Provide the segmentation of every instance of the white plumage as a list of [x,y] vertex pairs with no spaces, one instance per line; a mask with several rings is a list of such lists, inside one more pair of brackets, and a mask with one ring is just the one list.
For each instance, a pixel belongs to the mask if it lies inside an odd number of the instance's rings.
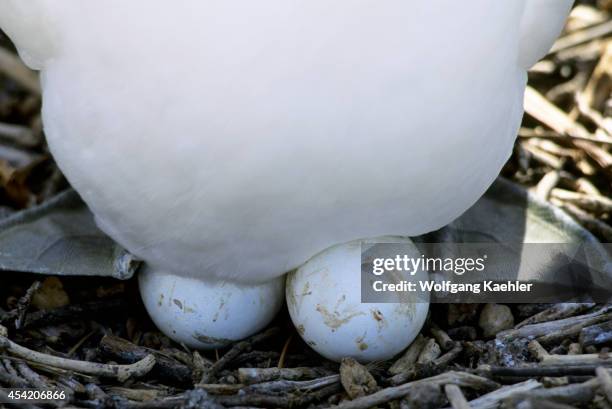
[[101,229],[153,267],[191,276],[261,282],[281,275],[328,246],[362,237],[421,234],[449,223],[477,200],[494,179],[510,153],[520,120],[527,68],[546,52],[559,32],[572,0],[439,0],[417,1],[395,0],[200,0],[164,1],[0,0],[0,26],[13,38],[26,62],[42,72],[44,99],[43,116],[49,145],[62,170],[95,214]]

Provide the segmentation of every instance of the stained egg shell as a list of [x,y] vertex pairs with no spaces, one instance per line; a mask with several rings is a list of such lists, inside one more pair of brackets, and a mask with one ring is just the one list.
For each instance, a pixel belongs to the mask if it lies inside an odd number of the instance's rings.
[[147,267],[139,275],[140,293],[147,311],[158,328],[172,339],[193,348],[208,349],[223,347],[232,342],[246,338],[264,328],[275,316],[283,304],[284,276],[262,284],[248,286],[227,282],[210,282],[195,278],[179,276]]
[[[361,303],[361,239],[332,247],[316,255],[297,270],[288,275],[286,289],[287,304],[293,322],[304,341],[320,354],[331,360],[338,361],[345,357],[351,357],[363,362],[388,359],[399,353],[409,345],[419,333],[426,319],[429,307],[428,296],[425,300],[410,293],[401,293],[401,303]],[[367,240],[373,242],[412,243],[409,239],[397,237]],[[426,279],[428,273],[421,271],[413,279]],[[413,246],[415,257],[421,254]]]

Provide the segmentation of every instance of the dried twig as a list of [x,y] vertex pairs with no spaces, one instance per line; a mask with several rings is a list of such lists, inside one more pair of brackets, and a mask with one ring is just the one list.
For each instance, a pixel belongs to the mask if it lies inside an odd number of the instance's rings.
[[610,371],[599,366],[596,370],[596,374],[601,386],[601,388],[609,402],[612,404],[612,376],[610,375]]
[[17,357],[33,362],[58,368],[79,372],[85,374],[115,378],[122,382],[132,377],[139,377],[145,375],[152,369],[155,364],[155,356],[149,355],[136,363],[129,365],[112,365],[83,361],[67,359],[34,351],[21,346],[13,342],[4,336],[0,336],[0,348]]
[[605,306],[591,313],[552,321],[538,323],[534,324],[524,325],[519,328],[503,331],[496,336],[501,339],[511,340],[519,338],[532,338],[545,336],[550,333],[573,328],[577,329],[578,334],[581,328],[587,326],[612,319],[612,314],[608,314],[612,310],[612,306]]
[[345,402],[337,406],[338,409],[365,409],[388,402],[392,400],[398,399],[410,393],[416,387],[427,384],[441,386],[450,383],[462,387],[483,391],[494,389],[498,387],[496,383],[481,377],[463,372],[450,371],[443,374],[397,386],[387,388],[375,393],[349,402]]
[[192,369],[172,358],[160,352],[135,345],[124,339],[110,335],[105,335],[100,342],[99,347],[102,352],[106,355],[121,362],[125,362],[133,364],[145,358],[149,355],[155,355],[156,364],[153,370],[156,375],[163,379],[181,383],[187,383],[191,381],[191,377]]
[[467,401],[460,388],[453,384],[446,384],[445,387],[445,392],[449,402],[453,409],[471,409],[470,405]]
[[16,55],[4,48],[0,46],[0,72],[11,78],[29,91],[36,95],[41,95],[41,90],[38,75],[25,66],[21,60]]
[[204,372],[200,381],[201,384],[208,384],[213,377],[230,362],[235,359],[238,355],[251,349],[252,346],[275,335],[279,332],[279,328],[271,328],[262,333],[255,335],[247,340],[236,343],[225,355]]
[[284,368],[273,367],[271,368],[240,368],[238,371],[238,375],[240,382],[247,384],[251,384],[281,379],[286,380],[294,380],[314,378],[329,374],[326,369],[314,367]]
[[34,281],[27,291],[25,295],[19,299],[17,307],[17,317],[15,321],[15,328],[19,330],[22,326],[28,309],[29,309],[32,298],[41,285],[41,281]]
[[612,33],[612,20],[603,23],[588,27],[569,34],[557,40],[549,54],[555,54],[567,49],[593,40],[599,38],[604,37]]
[[515,384],[510,386],[505,386],[469,402],[472,409],[498,409],[499,403],[508,398],[521,393],[535,390],[542,387],[542,384],[534,380],[529,380],[524,382]]

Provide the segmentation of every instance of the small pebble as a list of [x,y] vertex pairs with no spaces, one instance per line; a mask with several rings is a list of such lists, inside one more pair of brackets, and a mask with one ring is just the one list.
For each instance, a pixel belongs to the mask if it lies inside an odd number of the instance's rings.
[[510,308],[507,306],[499,304],[487,304],[480,313],[479,326],[483,331],[483,335],[488,338],[494,336],[500,332],[512,328],[514,325],[514,318]]
[[41,310],[55,309],[70,304],[70,300],[66,292],[60,279],[56,277],[52,276],[45,279],[42,283],[41,287],[37,290],[32,299],[32,305]]
[[366,367],[360,364],[354,358],[343,358],[340,367],[340,379],[343,387],[350,398],[353,399],[368,395],[378,390],[378,387],[375,379],[369,372]]

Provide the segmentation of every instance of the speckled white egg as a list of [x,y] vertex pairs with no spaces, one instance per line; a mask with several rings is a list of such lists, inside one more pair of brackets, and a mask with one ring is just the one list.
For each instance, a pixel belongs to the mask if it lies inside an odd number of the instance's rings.
[[[286,295],[288,307],[293,322],[304,341],[320,354],[331,360],[338,361],[345,357],[351,357],[363,362],[388,359],[399,353],[409,345],[419,333],[426,319],[429,307],[428,297],[404,292],[397,294],[398,303],[361,303],[361,239],[347,243],[334,246],[316,255],[294,272],[288,275],[286,287]],[[414,248],[415,258],[420,254],[409,239],[397,237],[385,237],[367,242],[383,242],[406,243]],[[409,280],[427,280],[427,272],[420,271]]]
[[171,274],[158,270],[145,268],[139,275],[139,286],[144,305],[157,327],[172,339],[193,348],[208,349],[223,347],[232,342],[246,338],[264,328],[275,316],[283,304],[284,276],[262,284],[245,286],[230,282],[218,281],[214,282]]

